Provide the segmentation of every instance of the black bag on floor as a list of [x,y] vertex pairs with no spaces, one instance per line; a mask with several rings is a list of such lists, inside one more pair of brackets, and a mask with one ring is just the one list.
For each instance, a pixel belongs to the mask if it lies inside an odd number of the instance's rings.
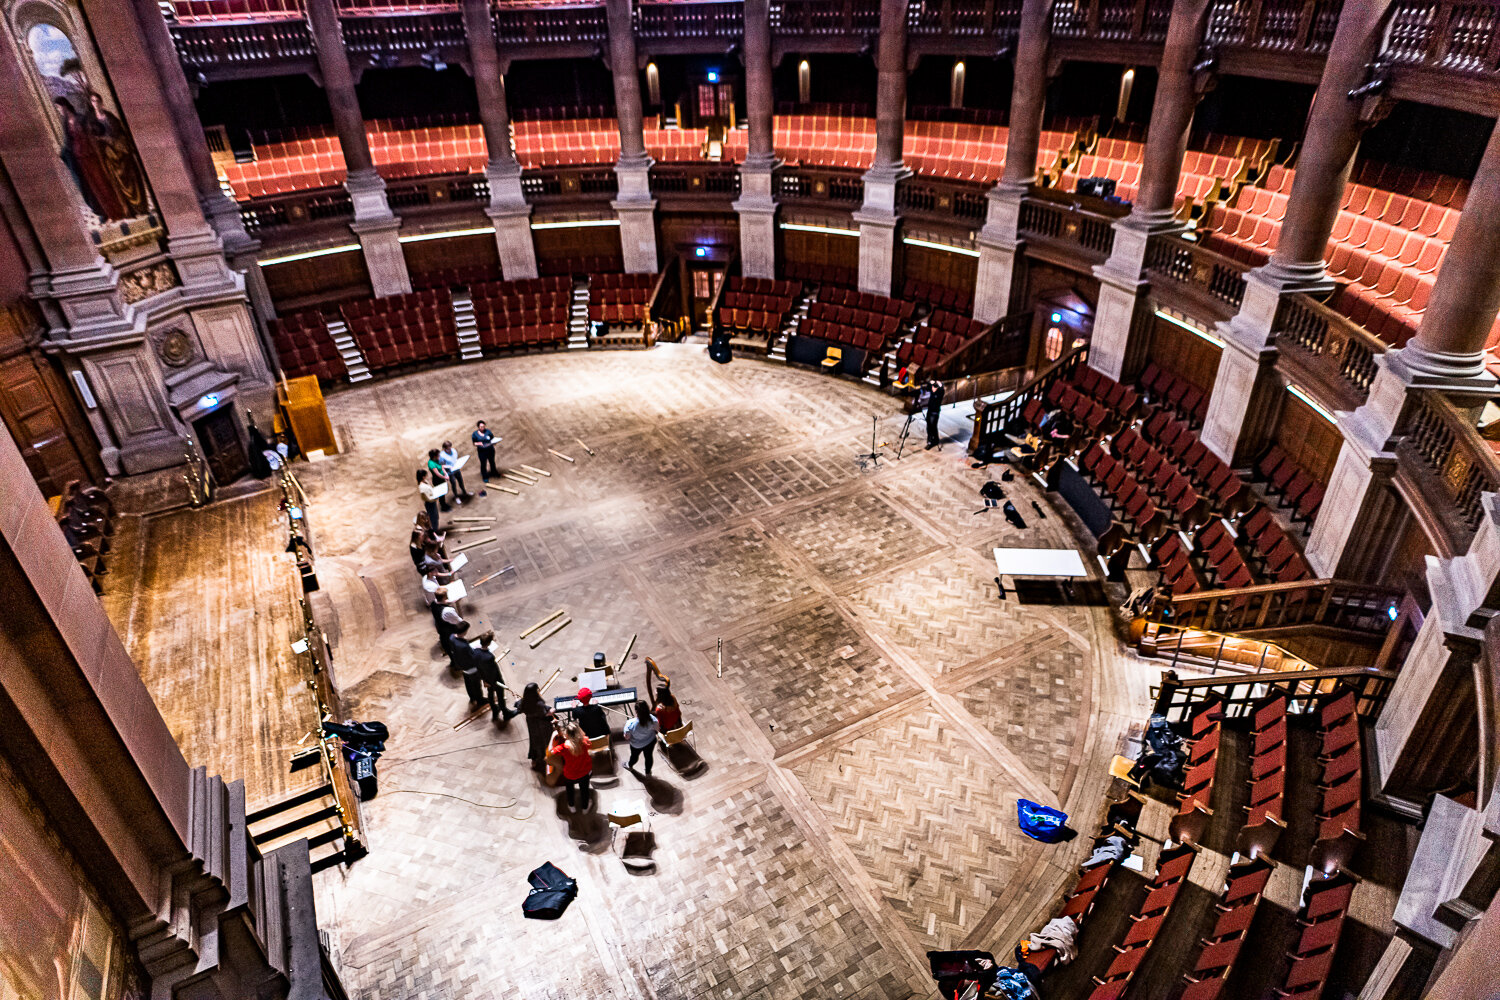
[[558,919],[577,894],[577,882],[548,861],[530,873],[527,879],[533,888],[523,902],[523,916],[535,919]]

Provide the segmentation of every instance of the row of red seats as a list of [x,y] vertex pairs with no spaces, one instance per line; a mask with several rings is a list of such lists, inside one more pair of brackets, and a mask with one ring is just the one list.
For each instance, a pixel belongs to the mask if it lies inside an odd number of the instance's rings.
[[1134,413],[1140,401],[1138,393],[1131,387],[1123,384],[1087,365],[1080,365],[1074,372],[1072,381],[1077,390],[1100,402],[1123,419],[1128,420]]
[[1249,505],[1251,495],[1247,485],[1231,466],[1207,448],[1188,423],[1165,411],[1158,411],[1142,424],[1141,430],[1145,440],[1156,446],[1209,497],[1212,506],[1227,515],[1234,515]]
[[1232,863],[1227,875],[1224,889],[1214,907],[1218,914],[1212,930],[1201,942],[1202,948],[1192,970],[1184,975],[1187,986],[1178,1000],[1220,1000],[1224,997],[1228,978],[1242,950],[1275,865],[1264,857],[1255,857]]
[[1333,969],[1334,956],[1351,901],[1357,877],[1339,868],[1328,875],[1314,875],[1304,891],[1304,902],[1296,921],[1301,930],[1297,943],[1289,953],[1290,963],[1282,988],[1276,991],[1278,996],[1303,1000],[1317,1000],[1323,993]]
[[1181,892],[1198,849],[1189,843],[1163,849],[1160,853],[1157,872],[1148,886],[1148,894],[1134,915],[1122,941],[1113,947],[1117,954],[1102,977],[1095,977],[1096,986],[1089,996],[1089,1000],[1122,1000],[1130,981],[1144,960]]
[[609,255],[590,255],[574,257],[539,257],[538,264],[539,273],[545,277],[568,277],[576,275],[588,275],[620,272],[623,268],[623,259],[618,253]]
[[1152,361],[1147,366],[1138,383],[1148,392],[1153,403],[1162,404],[1176,411],[1195,425],[1201,425],[1206,416],[1210,396],[1195,385],[1169,369],[1163,368]]
[[1312,578],[1310,568],[1290,536],[1265,506],[1257,505],[1242,516],[1239,528],[1239,537],[1248,547],[1248,551],[1264,575],[1274,582],[1287,583]]
[[902,322],[910,318],[914,310],[912,303],[875,294],[862,292],[846,288],[834,287],[820,290],[817,301],[838,306],[845,306],[866,312],[898,317]]
[[[1059,178],[1058,186],[1067,191],[1075,191],[1078,179],[1084,177],[1106,177],[1116,181],[1116,196],[1131,203],[1138,198],[1145,143],[1113,138],[1101,138],[1093,151],[1080,157],[1063,171]],[[1189,150],[1185,155],[1180,169],[1176,196],[1177,204],[1197,203],[1218,195],[1224,184],[1242,176],[1246,165],[1241,158]]]
[[459,350],[451,295],[443,290],[425,290],[406,294],[346,303],[341,307],[345,320],[371,370],[380,370],[398,365],[454,356]]
[[1178,842],[1201,843],[1212,809],[1212,792],[1217,773],[1223,714],[1222,702],[1217,699],[1208,699],[1189,717],[1187,738],[1189,742],[1185,772],[1177,812],[1168,824],[1171,839]]
[[1273,444],[1257,462],[1256,467],[1270,492],[1280,497],[1281,506],[1292,508],[1294,519],[1299,519],[1311,524],[1315,519],[1325,493],[1325,485],[1310,475],[1278,445]]
[[1360,184],[1374,188],[1396,192],[1431,203],[1456,208],[1463,208],[1470,186],[1469,182],[1447,175],[1401,167],[1372,160],[1364,160],[1357,165],[1352,179]]
[[493,348],[530,347],[561,344],[567,341],[568,331],[566,322],[556,321],[516,325],[508,321],[512,317],[486,313],[483,319],[476,312],[476,322],[482,348]]
[[983,333],[987,328],[985,324],[960,315],[942,310],[934,310],[926,323],[918,326],[912,338],[902,343],[897,354],[897,361],[902,364],[913,363],[922,369],[931,369],[943,358],[957,351],[967,342]]
[[1126,467],[1096,441],[1080,455],[1079,470],[1105,491],[1101,497],[1115,512],[1123,514],[1134,529],[1129,531],[1116,517],[1115,524],[1119,530],[1107,530],[1100,542],[1101,547],[1119,548],[1113,543],[1128,544],[1122,535],[1129,535],[1145,545],[1154,542],[1166,529],[1166,514],[1159,509],[1149,493]]
[[589,282],[589,317],[591,321],[615,324],[638,324],[644,321],[645,311],[652,291],[659,277],[654,273],[609,273],[591,275]]
[[737,301],[749,301],[762,308],[751,308],[742,306],[732,307],[725,304],[720,305],[717,312],[717,323],[720,328],[745,331],[758,334],[775,335],[781,331],[786,315],[790,308],[790,301],[767,297],[742,295],[737,297]]
[[414,290],[441,289],[468,286],[480,283],[498,281],[500,277],[498,267],[491,264],[452,268],[445,268],[410,275]]
[[1269,856],[1286,825],[1283,819],[1286,792],[1287,756],[1287,717],[1288,699],[1284,694],[1276,693],[1269,696],[1256,707],[1252,715],[1250,774],[1250,790],[1247,819],[1241,833],[1240,846],[1244,853],[1254,856]]
[[961,288],[914,279],[907,279],[903,285],[902,298],[914,302],[925,302],[935,310],[940,309],[966,316],[972,312],[974,293],[973,287]]
[[1252,586],[1256,582],[1250,569],[1236,543],[1236,537],[1222,518],[1213,518],[1198,532],[1194,542],[1193,550],[1200,555],[1206,571],[1210,573],[1217,589],[1231,590]]
[[840,287],[852,287],[857,284],[857,270],[852,267],[789,260],[783,264],[783,273],[790,279],[821,285]]
[[327,330],[326,321],[319,310],[309,310],[282,315],[270,321],[268,325],[282,370],[290,377],[315,375],[327,382],[347,377],[347,369],[343,359]]
[[1164,536],[1152,554],[1152,559],[1157,567],[1161,586],[1175,596],[1199,591],[1204,588],[1191,559],[1192,548],[1184,543],[1179,533],[1171,532]]
[[[1055,919],[1071,920],[1081,933],[1088,917],[1094,910],[1109,881],[1123,859],[1122,855],[1079,866],[1076,881],[1063,897]],[[1111,838],[1133,837],[1144,803],[1139,795],[1131,793],[1124,800],[1110,804],[1093,845],[1096,850],[1106,845]],[[1057,957],[1056,948],[1044,947],[1029,951],[1025,959],[1042,973],[1048,971]]]
[[1363,791],[1361,734],[1356,699],[1352,692],[1346,690],[1336,694],[1319,708],[1319,759],[1321,766],[1319,824],[1311,862],[1324,870],[1336,865],[1348,864],[1362,839],[1360,817]]
[[542,277],[507,281],[489,280],[474,282],[469,285],[470,294],[473,301],[487,300],[526,307],[531,306],[538,308],[560,304],[567,305],[571,300],[571,284],[565,277]]
[[855,348],[869,353],[878,352],[884,348],[886,336],[882,331],[847,325],[832,319],[824,318],[810,313],[798,325],[798,335],[820,339],[833,344]]
[[1110,440],[1110,447],[1128,470],[1142,482],[1167,512],[1171,519],[1183,528],[1191,530],[1208,516],[1210,504],[1180,467],[1131,428],[1127,428]]
[[471,284],[470,291],[476,325],[482,349],[498,349],[560,344],[567,340],[567,324],[572,302],[571,283],[566,277],[542,277],[509,281],[485,281]]
[[725,286],[726,293],[739,292],[755,295],[795,299],[803,291],[801,282],[795,281],[745,277],[736,275],[726,277]]

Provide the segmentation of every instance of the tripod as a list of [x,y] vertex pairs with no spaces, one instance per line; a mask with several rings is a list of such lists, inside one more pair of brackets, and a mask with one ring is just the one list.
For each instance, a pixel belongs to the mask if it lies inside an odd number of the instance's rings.
[[862,471],[872,466],[878,469],[878,461],[884,455],[878,450],[876,441],[878,432],[878,415],[872,415],[872,431],[870,452],[857,454],[855,459]]
[[914,411],[907,415],[898,442],[898,450],[895,459],[899,461],[904,450],[904,446],[909,436],[910,427],[917,413]]

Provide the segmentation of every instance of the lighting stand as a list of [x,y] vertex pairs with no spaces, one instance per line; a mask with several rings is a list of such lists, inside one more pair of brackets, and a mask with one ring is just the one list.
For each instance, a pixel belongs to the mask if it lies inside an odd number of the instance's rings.
[[877,450],[878,415],[872,415],[872,423],[871,446],[869,452],[858,454],[856,460],[861,470],[871,467],[878,468],[878,461],[884,454]]

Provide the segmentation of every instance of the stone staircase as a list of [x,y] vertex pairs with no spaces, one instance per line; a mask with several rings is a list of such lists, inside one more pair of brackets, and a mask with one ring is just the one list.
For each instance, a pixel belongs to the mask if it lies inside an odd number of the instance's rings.
[[455,289],[452,293],[452,302],[460,351],[460,359],[465,361],[481,359],[483,355],[471,296],[467,289]]
[[575,278],[569,315],[568,328],[567,350],[575,350],[588,349],[590,345],[588,336],[589,326],[588,308],[589,304],[589,286],[587,277]]
[[368,365],[346,324],[341,317],[327,321],[328,332],[346,366],[350,383],[355,384],[372,378]]

